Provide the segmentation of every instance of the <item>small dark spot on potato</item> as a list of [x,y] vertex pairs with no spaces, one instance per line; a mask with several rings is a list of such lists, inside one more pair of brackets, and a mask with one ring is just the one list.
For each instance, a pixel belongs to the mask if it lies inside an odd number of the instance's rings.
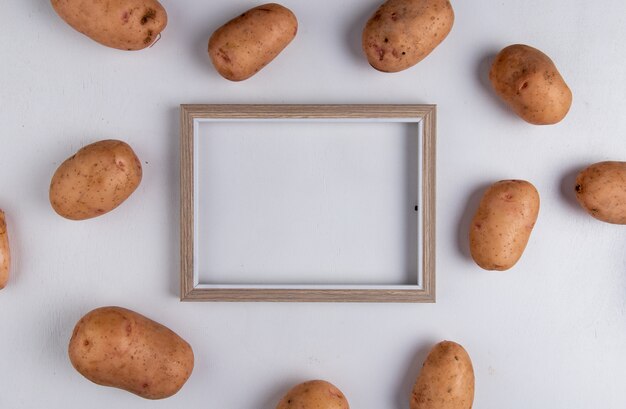
[[454,358],[456,361],[460,361],[459,360],[458,356],[454,356]]
[[148,9],[140,21],[141,25],[145,25],[150,19],[154,19],[156,16],[156,11],[153,9]]
[[575,187],[576,192],[580,193],[582,190],[582,186],[579,184],[578,183]]
[[230,63],[232,62],[231,59],[225,51],[221,48],[219,48],[218,51],[219,55],[226,63]]
[[385,38],[384,41],[386,43],[388,43],[389,39],[388,41],[388,38]]

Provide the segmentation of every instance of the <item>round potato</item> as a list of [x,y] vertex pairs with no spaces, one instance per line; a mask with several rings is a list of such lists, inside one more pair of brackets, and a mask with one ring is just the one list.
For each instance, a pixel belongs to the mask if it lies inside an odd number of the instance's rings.
[[110,0],[106,1],[92,0],[51,0],[53,8],[61,18],[73,28],[97,42],[106,46],[123,50],[140,50],[153,44],[167,25],[167,12],[157,0]]
[[5,217],[5,213],[0,209],[0,289],[3,289],[6,285],[9,279],[11,263],[11,257],[9,245],[9,241]]
[[540,201],[538,192],[532,184],[526,181],[518,180],[506,180],[495,183],[487,189],[482,198],[477,212],[472,221],[469,237],[471,256],[480,267],[487,270],[506,270],[514,266],[523,253],[538,216]]
[[228,80],[235,81],[242,81],[254,75],[273,60],[296,36],[298,25],[295,15],[288,9],[278,4],[270,3],[253,8],[226,23],[215,31],[210,38],[208,44],[208,52],[211,60],[218,73]]
[[299,384],[290,390],[281,400],[275,409],[349,409],[349,404],[344,394],[336,387],[328,382],[320,380],[314,380]]
[[569,110],[572,102],[572,93],[551,59],[541,51],[530,46],[517,44],[506,47],[497,55],[492,65],[489,75],[490,81],[496,93],[516,114],[529,123],[539,125],[545,125],[558,123],[565,117]]
[[51,181],[49,196],[52,207],[59,215],[72,220],[83,220],[102,215],[116,208],[132,194],[140,184],[142,177],[142,168],[139,160],[130,146],[124,142],[116,140],[104,140],[85,146],[74,155],[61,164],[54,174]]
[[462,346],[450,341],[443,341],[434,346],[425,361],[413,389],[410,399],[410,409],[471,409],[473,404],[475,383],[474,371],[470,357]]
[[608,223],[617,224],[626,224],[626,162],[609,161],[594,164],[581,171],[577,176],[575,188],[578,202],[590,215],[597,219]]
[[96,384],[122,389],[148,399],[160,399],[170,397],[179,391],[190,376],[194,365],[194,356],[190,345],[172,331],[160,324],[132,311],[118,307],[103,307],[92,311],[86,315],[77,323],[70,341],[68,350],[71,363],[80,374]]
[[454,22],[454,14],[452,6],[448,0],[389,0],[382,4],[367,22],[362,34],[362,47],[371,66],[382,72],[398,72],[413,66],[422,60],[434,50],[447,36],[451,30]]

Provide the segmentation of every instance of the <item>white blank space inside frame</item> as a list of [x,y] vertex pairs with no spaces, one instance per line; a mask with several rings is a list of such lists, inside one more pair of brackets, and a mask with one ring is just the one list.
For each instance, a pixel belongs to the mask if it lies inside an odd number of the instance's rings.
[[372,120],[197,120],[195,137],[195,266],[199,285],[366,285],[387,286],[420,284],[421,270],[420,254],[421,150],[420,124],[415,122]]

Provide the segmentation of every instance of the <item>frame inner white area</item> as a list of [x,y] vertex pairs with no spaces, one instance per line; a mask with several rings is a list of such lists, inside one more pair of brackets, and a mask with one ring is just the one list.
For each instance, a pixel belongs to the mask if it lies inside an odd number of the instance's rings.
[[377,289],[399,289],[422,288],[422,231],[421,227],[422,125],[418,118],[368,119],[203,119],[194,121],[194,271],[196,288]]

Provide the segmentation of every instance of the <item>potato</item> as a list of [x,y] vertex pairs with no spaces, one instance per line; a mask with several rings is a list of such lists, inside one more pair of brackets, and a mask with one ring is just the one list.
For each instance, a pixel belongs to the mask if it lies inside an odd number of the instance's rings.
[[61,164],[52,177],[49,194],[50,201],[53,208],[59,215],[72,220],[83,220],[102,215],[116,208],[131,195],[140,184],[142,177],[142,168],[139,160],[130,146],[124,142],[116,140],[104,140],[85,146],[74,155]]
[[123,50],[138,50],[143,49],[153,44],[167,25],[167,15],[165,10],[157,0],[51,0],[52,6],[60,17],[73,28],[97,42],[106,46]]
[[539,125],[555,124],[561,121],[569,111],[572,101],[572,93],[551,59],[540,51],[530,46],[517,44],[506,47],[496,56],[489,73],[490,81],[496,93],[516,114],[529,123]]
[[626,162],[610,161],[594,163],[580,172],[577,177],[575,187],[577,200],[584,209],[592,216],[597,219],[608,223],[617,224],[626,224]]
[[344,394],[336,387],[328,382],[320,380],[314,380],[298,384],[286,394],[277,405],[276,409],[349,409],[349,404]]
[[0,209],[0,289],[3,289],[6,285],[8,281],[10,273],[11,259],[7,229],[5,217],[5,213]]
[[471,359],[463,347],[456,343],[449,341],[443,341],[434,346],[425,361],[413,389],[410,399],[410,409],[471,409],[473,404],[475,380]]
[[448,0],[389,0],[382,4],[367,22],[362,34],[362,47],[371,66],[382,72],[398,72],[413,66],[425,58],[444,40],[451,30],[454,22],[454,14],[452,6]]
[[471,256],[480,267],[487,270],[506,270],[514,266],[521,256],[528,242],[531,233],[537,219],[540,205],[539,194],[533,185],[527,181],[517,180],[505,180],[492,184],[484,194],[472,222],[469,235]]
[[192,373],[194,362],[194,356],[190,345],[168,328],[137,313],[120,307],[103,307],[91,311],[78,322],[71,337],[68,350],[71,363],[80,374],[96,384],[122,389],[148,399],[160,399],[170,397],[180,390]]
[[230,81],[242,81],[252,76],[272,61],[296,36],[298,25],[295,15],[288,9],[278,4],[270,3],[253,8],[226,23],[215,31],[210,38],[208,44],[208,52],[211,60],[218,73]]

